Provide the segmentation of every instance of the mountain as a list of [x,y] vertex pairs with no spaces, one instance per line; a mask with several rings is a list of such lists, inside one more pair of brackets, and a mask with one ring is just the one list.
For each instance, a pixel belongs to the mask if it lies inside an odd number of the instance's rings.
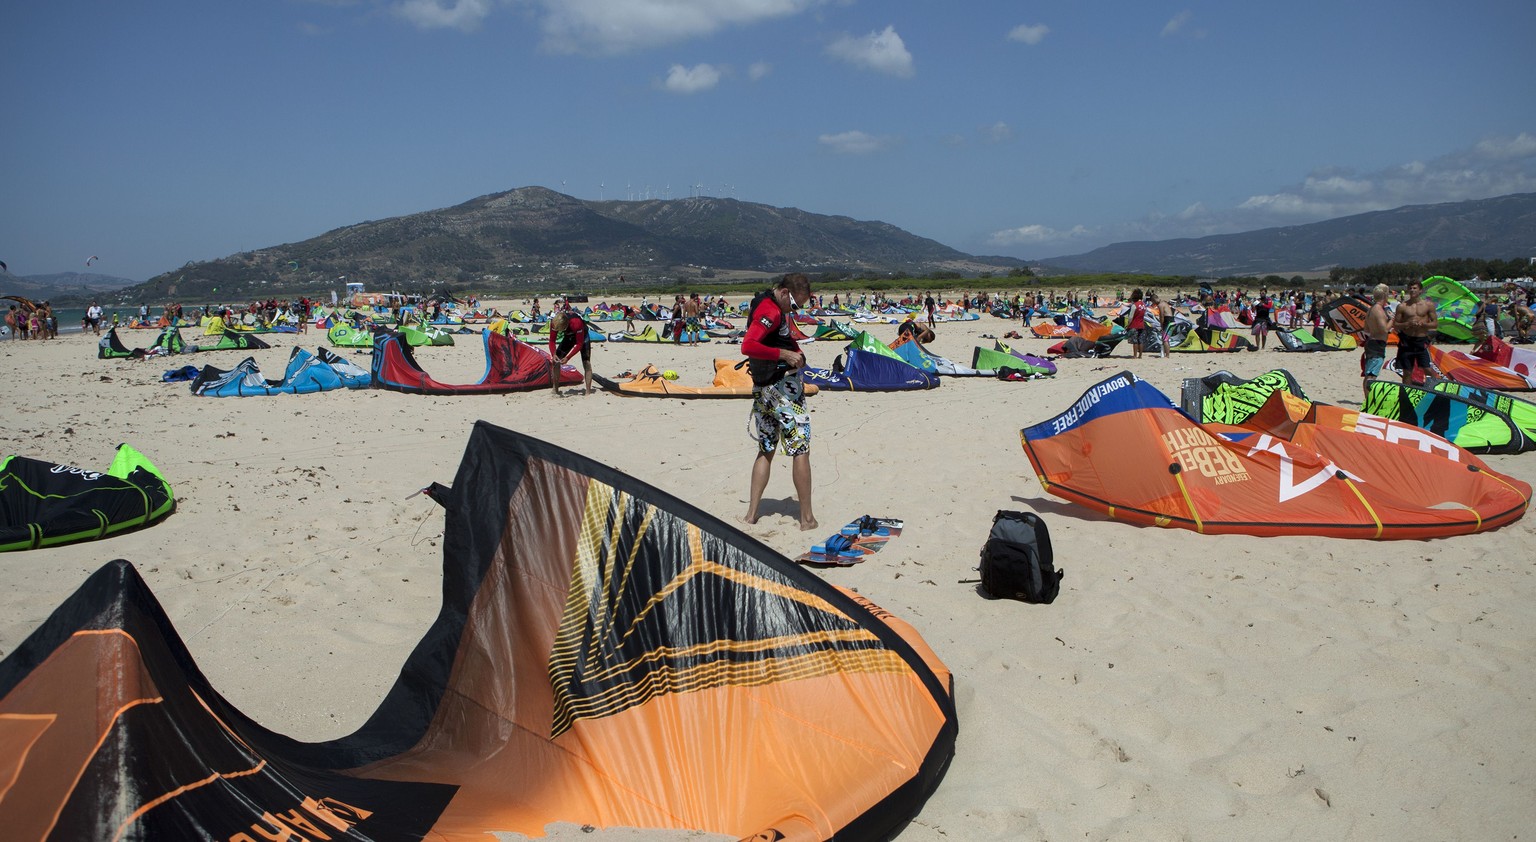
[[348,226],[302,241],[190,264],[156,277],[125,294],[155,300],[239,299],[309,293],[334,286],[340,276],[367,284],[370,290],[434,290],[447,287],[485,292],[613,287],[619,275],[633,285],[712,277],[718,272],[744,271],[767,275],[790,271],[924,274],[935,271],[999,271],[1024,264],[1017,259],[974,257],[882,222],[868,222],[722,198],[707,197],[642,201],[584,201],[541,187],[527,187],[477,198],[453,207]]
[[94,296],[103,295],[133,286],[140,282],[131,279],[92,273],[65,272],[61,273],[19,276],[6,273],[0,274],[0,294],[18,295],[35,301],[68,302],[88,299]]
[[1315,223],[1191,239],[1117,243],[1081,254],[1041,260],[1050,269],[1083,272],[1115,272],[1218,277],[1327,270],[1336,266],[1359,267],[1382,263],[1417,262],[1460,257],[1511,259],[1536,255],[1536,192],[1462,202],[1411,206],[1344,217]]

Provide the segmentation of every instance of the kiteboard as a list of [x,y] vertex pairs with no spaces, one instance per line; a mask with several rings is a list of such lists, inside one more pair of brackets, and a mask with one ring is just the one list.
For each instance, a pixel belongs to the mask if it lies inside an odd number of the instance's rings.
[[870,555],[880,550],[891,539],[900,535],[905,522],[896,518],[876,517],[867,515],[847,523],[835,534],[815,545],[795,560],[801,563],[817,565],[848,566],[862,562]]

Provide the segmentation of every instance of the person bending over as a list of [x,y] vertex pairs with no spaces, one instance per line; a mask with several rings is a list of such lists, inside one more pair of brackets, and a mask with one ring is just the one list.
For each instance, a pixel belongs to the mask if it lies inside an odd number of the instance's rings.
[[561,366],[579,351],[584,371],[585,394],[590,395],[592,390],[591,347],[588,335],[588,328],[581,316],[569,310],[559,310],[552,318],[549,325],[550,361],[550,374],[553,397],[559,397],[560,373]]

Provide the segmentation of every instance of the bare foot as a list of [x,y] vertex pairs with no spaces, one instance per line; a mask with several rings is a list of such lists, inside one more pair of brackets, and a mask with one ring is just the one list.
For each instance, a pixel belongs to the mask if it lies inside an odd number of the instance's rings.
[[757,521],[757,518],[750,518],[744,515],[740,515],[736,517],[737,522],[747,525],[756,525]]
[[812,519],[810,522],[802,521],[800,523],[800,531],[808,531],[816,529],[819,525],[816,520]]

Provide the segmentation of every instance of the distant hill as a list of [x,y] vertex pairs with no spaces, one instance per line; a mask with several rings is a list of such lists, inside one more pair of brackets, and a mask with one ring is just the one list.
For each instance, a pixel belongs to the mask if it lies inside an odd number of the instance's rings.
[[1358,267],[1391,262],[1418,262],[1459,257],[1511,259],[1536,256],[1536,192],[1463,202],[1411,206],[1344,217],[1310,224],[1191,239],[1117,243],[1082,254],[1051,258],[1040,262],[1051,269],[1084,272],[1114,272],[1209,276],[1213,277],[1327,270],[1336,266]]
[[134,280],[101,274],[67,272],[61,273],[19,276],[6,273],[0,274],[0,294],[18,295],[36,301],[73,302],[131,287],[140,282]]
[[495,292],[611,287],[621,274],[630,285],[716,277],[719,272],[755,272],[767,275],[790,271],[925,274],[935,271],[1005,271],[1024,262],[1013,258],[974,257],[887,224],[710,197],[643,201],[584,201],[538,186],[483,196],[449,208],[347,226],[304,241],[188,264],[124,293],[132,300],[229,300],[310,293],[336,287],[339,276],[366,283],[371,290],[427,291],[448,288]]

